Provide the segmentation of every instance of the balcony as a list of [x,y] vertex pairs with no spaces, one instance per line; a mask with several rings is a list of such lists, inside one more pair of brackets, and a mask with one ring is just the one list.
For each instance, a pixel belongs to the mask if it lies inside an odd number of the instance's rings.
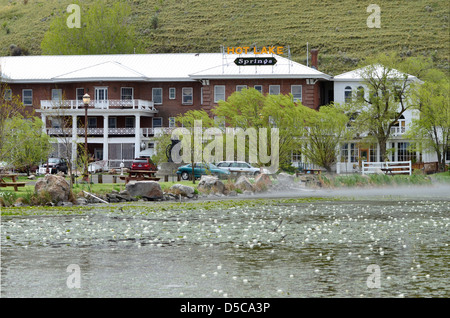
[[[145,110],[157,112],[152,101],[137,99],[133,99],[129,100],[94,100],[90,101],[89,106],[96,109],[102,109],[106,110],[111,109],[124,109],[141,110]],[[79,100],[41,100],[41,109],[44,110],[58,109],[83,110],[84,108],[84,103]]]
[[390,130],[391,136],[395,137],[399,136],[401,136],[406,133],[406,128],[403,126],[399,126],[401,127],[391,127]]
[[[140,128],[140,137],[151,137],[158,136],[164,134],[170,134],[174,128],[160,127],[155,128]],[[108,128],[108,136],[135,136],[136,128]],[[72,133],[72,128],[47,128],[46,131],[48,135],[53,136],[60,136],[58,137],[67,136],[71,136],[73,132]],[[102,137],[104,134],[104,128],[88,128],[87,133],[89,136],[93,136]],[[80,136],[84,136],[85,128],[76,128],[76,134]]]

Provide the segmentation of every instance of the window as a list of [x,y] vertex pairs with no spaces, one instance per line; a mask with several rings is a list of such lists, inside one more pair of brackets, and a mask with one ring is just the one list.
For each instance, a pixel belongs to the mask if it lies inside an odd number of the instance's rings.
[[346,86],[344,92],[344,99],[346,103],[351,102],[352,96],[352,88],[350,86]]
[[85,95],[84,90],[84,88],[77,88],[76,91],[76,98],[78,101],[82,101],[83,99],[84,93]]
[[169,117],[169,127],[172,128],[176,126],[176,118],[174,117]]
[[294,102],[301,102],[302,100],[302,85],[291,85],[291,92],[293,96]]
[[359,86],[357,89],[357,99],[358,101],[362,101],[364,98],[365,93],[364,88],[363,86]]
[[169,99],[175,99],[176,97],[176,88],[172,88],[174,87],[170,88],[169,89]]
[[237,93],[238,92],[242,91],[242,90],[247,88],[247,85],[237,85],[236,88]]
[[4,100],[9,101],[13,100],[12,99],[12,90],[10,89],[5,89],[4,96]]
[[152,99],[155,105],[156,104],[162,104],[163,99],[162,98],[162,88],[152,88]]
[[57,118],[51,117],[51,127],[54,128],[61,128],[61,118]]
[[292,162],[302,162],[302,157],[301,152],[297,151],[293,151],[292,154]]
[[32,105],[32,101],[33,97],[32,89],[23,89],[22,94],[22,101],[24,105]]
[[158,128],[162,127],[162,117],[154,117],[152,120],[153,129],[154,128]]
[[353,163],[358,161],[358,151],[356,148],[354,143],[344,143],[341,149],[341,158],[343,158],[343,161],[346,162],[351,162]]
[[201,105],[203,105],[203,87],[201,87],[200,102]]
[[408,161],[413,159],[414,155],[409,149],[410,148],[410,144],[407,142],[399,142],[398,145],[398,161]]
[[121,100],[130,100],[134,99],[134,91],[132,87],[122,87],[121,90]]
[[117,118],[115,117],[108,117],[108,128],[117,128]]
[[182,88],[182,104],[193,104],[193,88],[189,87],[191,88]]
[[254,88],[261,93],[263,93],[263,89],[262,85],[255,85]]
[[369,161],[372,162],[377,162],[378,160],[378,155],[377,146],[375,145],[370,145],[369,152]]
[[135,117],[125,117],[125,128],[134,128],[135,126]]
[[225,118],[222,116],[214,116],[214,121],[215,125],[219,128],[225,128]]
[[52,101],[61,101],[62,99],[62,89],[52,89]]
[[280,85],[270,85],[269,88],[269,94],[272,95],[279,95],[280,93]]
[[221,85],[216,85],[214,88],[214,102],[217,103],[221,100],[225,100],[225,86]]
[[88,128],[97,128],[97,118],[95,117],[88,117]]

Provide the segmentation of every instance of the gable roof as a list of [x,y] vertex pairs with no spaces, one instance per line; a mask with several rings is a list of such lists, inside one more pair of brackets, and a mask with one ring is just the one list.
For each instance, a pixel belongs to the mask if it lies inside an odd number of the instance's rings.
[[239,56],[219,53],[172,53],[170,54],[134,54],[112,55],[80,55],[0,57],[0,74],[5,81],[12,83],[46,83],[92,81],[106,80],[111,81],[196,81],[200,79],[229,78],[311,78],[331,79],[331,76],[278,55],[240,55],[240,57],[275,57],[278,62],[273,66],[236,66],[233,60]]
[[[363,81],[364,79],[362,76],[363,73],[367,71],[370,67],[373,67],[373,72],[380,75],[382,74],[384,67],[380,65],[375,64],[375,65],[364,66],[364,67],[358,69],[343,73],[334,77],[334,81]],[[391,78],[399,77],[405,74],[395,69],[391,69],[389,74]],[[408,80],[419,80],[415,76],[408,74],[406,74],[408,76]]]

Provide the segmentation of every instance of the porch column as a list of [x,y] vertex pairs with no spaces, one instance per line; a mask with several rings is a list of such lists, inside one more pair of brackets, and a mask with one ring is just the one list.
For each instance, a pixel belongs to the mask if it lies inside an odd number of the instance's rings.
[[[103,128],[104,126],[103,141],[103,160],[109,160],[108,147],[108,135],[109,123],[109,119],[108,115],[104,115],[104,121]],[[108,170],[109,169],[109,165],[107,165]]]
[[46,115],[42,113],[41,114],[41,119],[43,123],[43,131],[46,135],[47,134],[46,119]]
[[378,142],[377,144],[377,152],[376,161],[379,162],[381,161],[381,159],[380,146]]
[[135,158],[139,157],[140,149],[140,138],[141,140],[140,131],[140,115],[136,115],[135,118]]
[[72,151],[71,155],[72,165],[72,169],[75,169],[76,167],[77,153],[77,138],[78,140],[77,131],[77,117],[76,115],[72,115]]
[[340,174],[341,164],[341,151],[342,145],[339,143],[338,142],[337,149],[338,147],[337,151],[337,155],[336,168],[336,173],[339,174]]

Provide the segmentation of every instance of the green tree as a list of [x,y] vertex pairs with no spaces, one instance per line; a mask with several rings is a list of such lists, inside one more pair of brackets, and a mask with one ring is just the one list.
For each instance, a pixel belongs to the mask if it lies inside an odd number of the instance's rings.
[[407,132],[407,138],[415,140],[416,150],[422,151],[428,149],[434,150],[437,156],[440,170],[444,172],[445,166],[445,155],[450,146],[450,109],[449,102],[450,82],[444,73],[435,70],[427,76],[431,79],[418,87],[414,95],[415,103],[420,113],[418,117],[413,119],[412,124]]
[[101,54],[123,54],[135,52],[136,46],[136,41],[135,30],[133,26],[130,22],[131,8],[125,1],[95,1],[88,6],[75,2],[81,9],[81,28],[69,27],[67,21],[71,13],[67,12],[61,16],[54,19],[44,37],[41,43],[41,48],[44,55],[78,55]]
[[346,109],[348,113],[357,115],[352,124],[358,134],[365,135],[366,142],[379,142],[381,161],[387,160],[387,152],[386,143],[390,137],[392,128],[406,111],[415,107],[414,100],[412,99],[413,93],[417,84],[417,78],[408,74],[408,72],[415,74],[423,74],[426,70],[430,68],[430,62],[423,59],[413,58],[401,61],[396,55],[387,55],[383,54],[366,60],[367,65],[360,69],[360,74],[368,91],[364,95],[358,92],[354,102],[343,105]]
[[43,122],[37,117],[26,119],[16,116],[6,121],[6,127],[7,131],[4,144],[4,150],[6,153],[6,161],[17,169],[26,169],[28,176],[30,173],[30,168],[46,160],[52,149],[50,138],[43,130]]
[[332,165],[336,163],[337,156],[340,142],[349,138],[352,132],[347,129],[348,117],[342,109],[334,105],[320,106],[319,112],[304,106],[302,110],[304,113],[305,123],[304,128],[305,130],[304,145],[301,152],[313,163],[325,168],[330,173]]

